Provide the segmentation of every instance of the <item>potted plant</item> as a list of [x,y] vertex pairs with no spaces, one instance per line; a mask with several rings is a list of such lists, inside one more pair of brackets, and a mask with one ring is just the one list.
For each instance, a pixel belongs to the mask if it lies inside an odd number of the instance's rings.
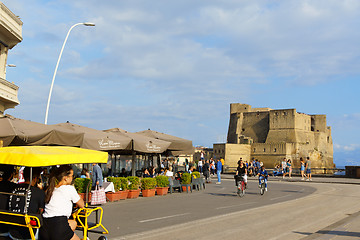
[[141,180],[141,184],[142,196],[145,197],[150,197],[155,196],[156,179],[147,177],[149,178],[142,178]]
[[191,173],[191,176],[196,179],[200,178],[201,177],[200,172],[196,171],[195,171]]
[[[74,186],[79,195],[84,201],[85,202],[90,202],[91,198],[91,189],[92,183],[91,179],[85,178],[76,178],[74,181]],[[88,197],[86,199],[86,193],[88,193]]]
[[127,188],[128,186],[128,182],[127,178],[123,177],[108,177],[107,180],[109,182],[113,182],[115,191],[115,193],[111,192],[106,192],[106,196],[109,201],[111,202],[121,200],[123,200],[127,198],[128,192]]
[[191,174],[186,172],[184,172],[181,176],[181,183],[183,192],[186,192],[191,191]]
[[156,180],[156,186],[157,184],[156,191],[157,195],[166,195],[168,192],[169,184],[169,180],[167,176],[164,176],[160,175],[155,178]]
[[129,183],[128,188],[129,190],[127,198],[136,198],[138,197],[140,193],[140,188],[139,190],[140,185],[140,181],[139,177],[135,176],[128,176],[127,179]]

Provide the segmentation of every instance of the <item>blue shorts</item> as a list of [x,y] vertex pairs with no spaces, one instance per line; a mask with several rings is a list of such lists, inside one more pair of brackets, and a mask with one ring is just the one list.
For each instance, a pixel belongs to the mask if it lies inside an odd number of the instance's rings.
[[305,169],[305,167],[303,166],[301,166],[301,171],[304,171]]
[[306,169],[306,174],[311,174],[311,169]]

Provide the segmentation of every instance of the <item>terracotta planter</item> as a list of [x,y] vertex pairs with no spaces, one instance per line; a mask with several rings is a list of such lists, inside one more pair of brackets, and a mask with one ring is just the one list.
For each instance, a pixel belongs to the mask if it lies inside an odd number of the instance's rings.
[[111,202],[122,200],[126,199],[128,194],[128,190],[124,190],[126,191],[119,191],[114,193],[112,192],[107,192],[106,195],[107,200]]
[[142,196],[145,197],[151,197],[155,196],[155,193],[156,189],[146,189],[142,190]]
[[[191,192],[191,186],[182,186],[182,191],[183,193],[186,192],[184,193]],[[186,188],[188,188],[188,192],[187,189]]]
[[157,187],[156,190],[156,194],[159,195],[166,195],[168,192],[168,188],[170,187]]
[[[84,202],[86,202],[86,196],[85,195],[87,194],[83,193],[78,193],[81,199],[83,199]],[[91,193],[89,193],[88,196],[88,203],[92,202],[91,201]]]
[[140,193],[140,189],[136,190],[129,190],[127,197],[127,198],[131,199],[134,198],[138,198]]

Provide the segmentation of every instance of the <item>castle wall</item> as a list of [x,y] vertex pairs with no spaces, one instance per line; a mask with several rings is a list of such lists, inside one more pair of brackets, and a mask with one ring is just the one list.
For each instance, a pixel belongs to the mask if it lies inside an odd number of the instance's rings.
[[322,132],[326,133],[327,132],[326,119],[326,115],[312,115],[311,118],[311,130],[315,132]]
[[236,170],[238,159],[239,161],[240,157],[245,161],[250,161],[250,157],[251,145],[247,144],[230,144],[226,143],[228,144],[213,144],[214,154],[217,158],[222,157],[224,160],[224,171],[227,172],[232,172]]
[[251,110],[251,105],[238,103],[231,103],[230,106],[230,114],[244,112],[250,112]]
[[265,143],[269,129],[269,113],[267,112],[248,112],[243,114],[242,129],[241,134],[249,137],[253,139],[254,143],[255,142]]
[[281,163],[281,161],[284,157],[288,159],[291,159],[295,157],[296,153],[296,144],[286,143],[273,143],[269,144],[265,143],[254,143],[251,147],[251,158],[255,158],[264,163],[265,168],[274,168],[276,165]]
[[[228,133],[228,143],[242,143],[246,143],[251,144],[251,149],[250,158],[254,157],[263,162],[266,167],[272,168],[284,158],[291,159],[295,168],[300,167],[300,157],[305,158],[309,156],[312,160],[312,168],[333,168],[333,146],[330,127],[326,126],[326,115],[310,115],[296,112],[296,109],[291,109],[273,110],[266,108],[251,108],[251,106],[246,104],[231,104],[231,114]],[[242,146],[247,144],[238,144]],[[226,156],[226,148],[225,151],[225,158]]]

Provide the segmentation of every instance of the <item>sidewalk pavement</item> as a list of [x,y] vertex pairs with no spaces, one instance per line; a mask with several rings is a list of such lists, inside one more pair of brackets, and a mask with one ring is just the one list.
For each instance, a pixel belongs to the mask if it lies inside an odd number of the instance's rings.
[[[336,176],[327,176],[315,175],[313,176],[312,177],[312,181],[309,181],[310,184],[311,182],[318,183],[328,183],[347,184],[360,184],[360,179],[354,178],[348,178],[341,176],[342,177]],[[308,182],[304,180],[301,180],[301,177],[296,175],[291,177],[290,179],[287,175],[283,180],[282,176],[269,176],[268,182],[269,181],[274,181],[295,182]],[[233,179],[234,175],[232,174],[223,174],[220,176],[224,179]],[[255,177],[248,177],[248,180],[256,180],[259,178]],[[212,178],[214,182],[216,180],[213,176]]]
[[[360,239],[360,212],[356,212],[341,220],[325,228],[314,233],[309,233],[309,236],[303,238],[303,240],[351,240],[356,238]],[[275,177],[273,176],[269,176],[269,181],[294,182],[305,182],[310,184],[313,183],[323,183],[346,184],[360,184],[360,179],[352,178],[341,177],[323,176],[316,175],[312,177],[312,181],[307,181],[301,180],[301,177],[297,176],[293,176],[292,178],[286,177],[284,179],[280,176]],[[233,174],[223,174],[222,177],[224,179],[233,179]],[[257,177],[248,177],[248,180],[257,180]]]
[[335,223],[304,238],[301,239],[303,240],[331,240],[352,240],[358,238],[359,240],[360,236],[360,212],[355,212],[357,213],[352,214],[345,218]]

